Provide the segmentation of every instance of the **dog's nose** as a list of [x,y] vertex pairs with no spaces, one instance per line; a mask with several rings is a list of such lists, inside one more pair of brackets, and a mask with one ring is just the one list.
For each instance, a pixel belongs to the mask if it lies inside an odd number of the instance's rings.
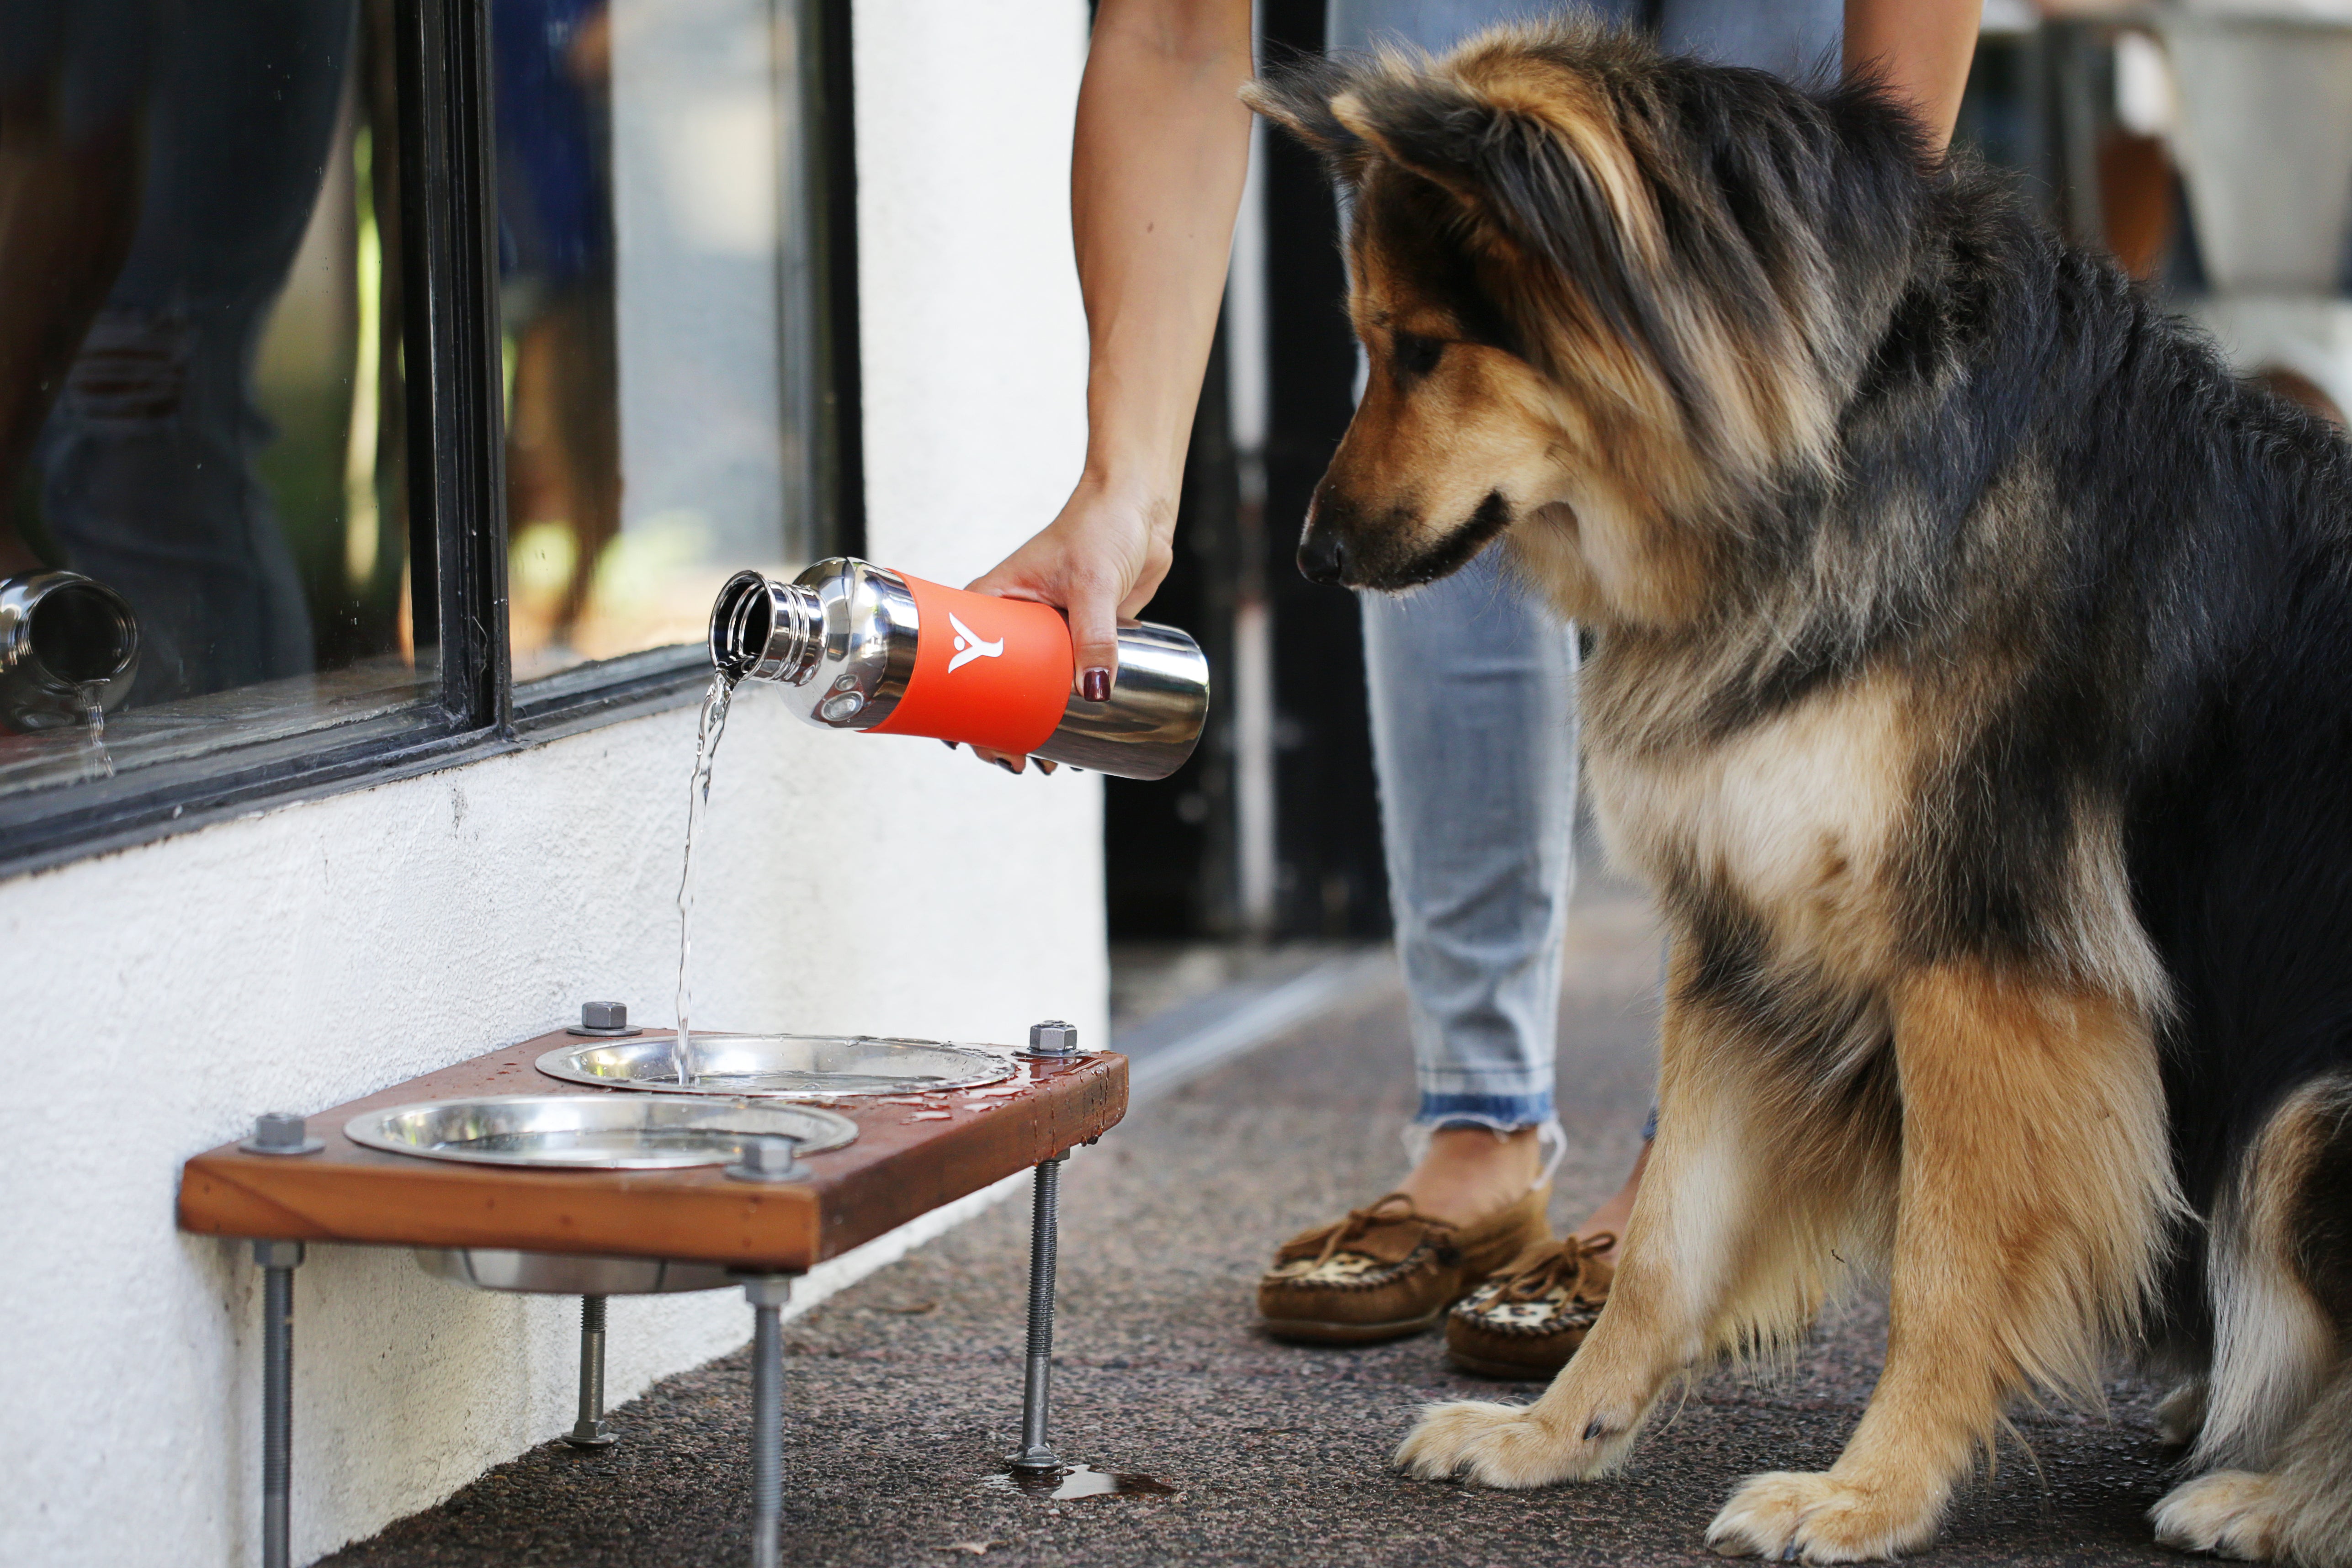
[[1346,564],[1346,548],[1336,533],[1309,528],[1303,535],[1297,554],[1297,565],[1303,575],[1316,583],[1337,585],[1343,582]]

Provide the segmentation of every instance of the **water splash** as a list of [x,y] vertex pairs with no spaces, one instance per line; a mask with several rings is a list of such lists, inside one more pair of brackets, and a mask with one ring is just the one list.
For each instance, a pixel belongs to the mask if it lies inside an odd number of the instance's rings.
[[698,753],[689,783],[689,810],[681,875],[677,902],[679,915],[680,949],[677,990],[675,1060],[677,1083],[684,1086],[696,1080],[689,1019],[693,848],[707,809],[712,768],[731,702],[734,681],[723,673],[716,674],[704,703],[698,731]]

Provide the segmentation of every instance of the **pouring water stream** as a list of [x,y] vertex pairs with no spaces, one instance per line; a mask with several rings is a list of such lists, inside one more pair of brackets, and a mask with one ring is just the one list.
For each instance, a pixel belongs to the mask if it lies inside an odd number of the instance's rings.
[[706,813],[713,764],[731,702],[735,681],[722,671],[715,674],[704,704],[698,729],[698,753],[689,783],[689,809],[682,870],[677,902],[679,915],[680,952],[677,989],[675,1062],[677,1084],[688,1085],[699,1076],[695,1068],[689,1020],[690,928],[692,910],[692,854],[698,828]]
[[104,776],[110,779],[115,776],[115,768],[104,741],[105,716],[103,706],[104,682],[85,685],[78,688],[77,695],[83,708],[86,741]]

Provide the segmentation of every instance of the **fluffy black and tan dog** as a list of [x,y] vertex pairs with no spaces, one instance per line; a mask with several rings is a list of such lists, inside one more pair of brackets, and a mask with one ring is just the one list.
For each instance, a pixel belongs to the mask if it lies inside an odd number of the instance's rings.
[[1883,1557],[1925,1542],[2016,1396],[2095,1390],[2106,1355],[2131,1347],[2187,1376],[2166,1416],[2194,1446],[2189,1479],[2155,1510],[2163,1541],[2249,1557],[2352,1561],[2352,450],[2322,422],[2249,387],[2104,260],[2061,244],[1995,179],[1927,156],[1906,115],[1867,87],[1808,93],[1762,74],[1664,58],[1628,37],[1567,23],[1488,35],[1445,58],[1311,62],[1253,89],[1253,103],[1322,152],[1353,196],[1351,313],[1370,362],[1362,404],[1318,493],[1299,555],[1310,577],[1384,591],[1431,581],[1497,541],[1559,607],[1599,632],[1584,693],[1589,775],[1613,852],[1654,882],[1675,936],[1662,1045],[1660,1132],[1608,1308],[1582,1351],[1533,1406],[1458,1402],[1427,1410],[1398,1455],[1411,1472],[1523,1488],[1594,1475],[1621,1461],[1666,1384],[1711,1357],[1764,1354],[1801,1335],[1849,1265],[1883,1267],[1893,1303],[1885,1374],[1843,1456],[1828,1472],[1751,1477],[1708,1531],[1718,1549],[1825,1562]]

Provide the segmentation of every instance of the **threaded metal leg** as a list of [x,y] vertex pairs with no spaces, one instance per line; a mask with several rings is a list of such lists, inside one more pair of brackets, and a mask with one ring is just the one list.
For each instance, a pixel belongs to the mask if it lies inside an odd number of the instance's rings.
[[751,1555],[751,1568],[780,1568],[782,1487],[782,1424],[783,1369],[781,1312],[789,1287],[789,1280],[775,1278],[747,1281],[747,1296],[754,1308],[752,1443],[753,1531]]
[[255,1260],[264,1270],[263,1331],[262,1560],[264,1568],[289,1568],[290,1447],[293,1302],[292,1270],[302,1260],[303,1249],[300,1243],[259,1241],[254,1244]]
[[603,1418],[606,1337],[606,1298],[593,1295],[582,1298],[579,1395],[575,1427],[563,1439],[575,1448],[594,1448],[609,1446],[618,1439]]
[[1029,1315],[1021,1446],[1007,1462],[1016,1471],[1045,1471],[1058,1469],[1061,1463],[1049,1440],[1051,1365],[1057,1249],[1059,1167],[1069,1156],[1066,1152],[1040,1164],[1035,1169],[1029,1294]]

